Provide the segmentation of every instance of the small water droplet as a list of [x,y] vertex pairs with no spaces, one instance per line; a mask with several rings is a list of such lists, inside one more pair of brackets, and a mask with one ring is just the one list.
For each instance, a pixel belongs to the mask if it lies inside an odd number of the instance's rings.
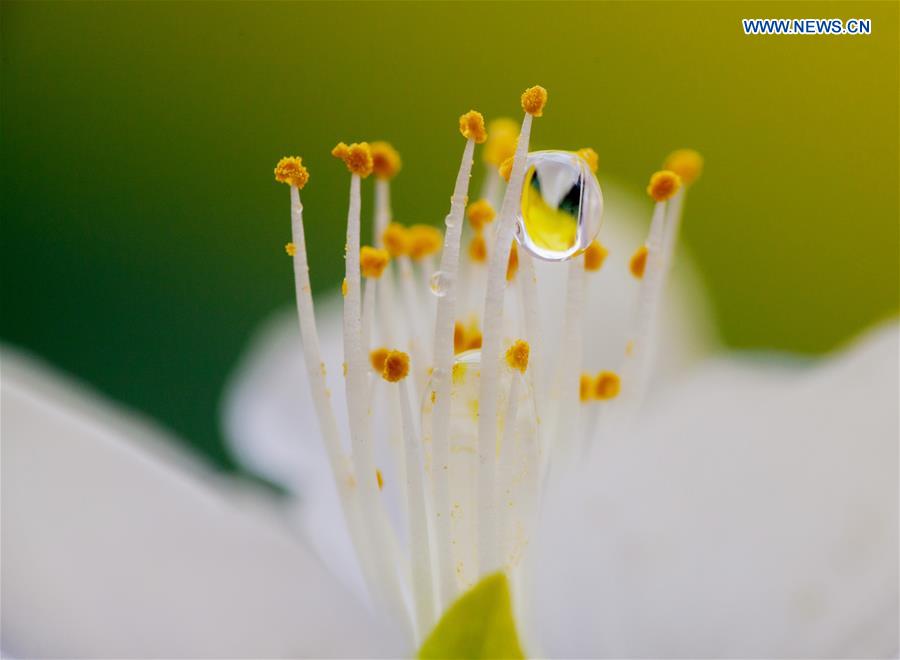
[[516,229],[516,240],[527,250],[538,258],[554,261],[567,260],[580,253],[596,238],[600,228],[603,209],[603,198],[599,183],[586,162],[575,153],[564,151],[537,151],[529,154]]
[[438,270],[430,277],[430,288],[433,294],[439,297],[445,296],[450,286],[450,278],[446,272]]

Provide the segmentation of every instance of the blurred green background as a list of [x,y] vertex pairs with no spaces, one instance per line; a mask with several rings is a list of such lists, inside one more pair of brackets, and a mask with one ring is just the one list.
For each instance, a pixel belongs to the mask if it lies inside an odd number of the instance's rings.
[[[438,221],[446,212],[461,145],[455,120],[474,106],[490,117],[518,113],[518,95],[537,82],[550,90],[550,104],[535,136],[535,148],[593,146],[601,155],[601,169],[642,192],[649,174],[672,148],[692,145],[705,155],[708,169],[691,196],[685,235],[708,285],[724,340],[730,345],[821,353],[898,307],[898,3],[777,3],[453,4],[111,3],[2,2],[2,340],[36,353],[103,392],[164,422],[219,465],[231,465],[220,440],[216,414],[223,382],[260,319],[292,299],[290,264],[282,249],[289,236],[287,191],[272,180],[272,166],[281,155],[299,152],[311,169],[311,183],[304,193],[314,287],[321,290],[339,282],[346,206],[347,173],[328,153],[337,140],[388,139],[403,153],[404,169],[393,191],[396,216],[409,221]],[[746,37],[740,26],[742,17],[829,17],[872,19],[872,36]]]

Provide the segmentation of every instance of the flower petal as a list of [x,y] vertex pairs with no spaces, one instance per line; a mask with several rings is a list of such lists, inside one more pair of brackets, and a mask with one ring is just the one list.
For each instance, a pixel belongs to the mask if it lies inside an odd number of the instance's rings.
[[390,656],[398,654],[397,636],[367,611],[277,519],[270,507],[183,456],[162,433],[61,381],[24,358],[4,350],[2,382],[3,650],[29,657],[205,657]]
[[600,442],[583,473],[568,475],[560,493],[548,503],[540,540],[537,598],[543,652],[561,656],[698,657],[881,657],[898,650],[898,379],[898,327],[894,323],[871,333],[850,350],[818,365],[797,369],[733,360],[713,362],[662,399],[629,436]]

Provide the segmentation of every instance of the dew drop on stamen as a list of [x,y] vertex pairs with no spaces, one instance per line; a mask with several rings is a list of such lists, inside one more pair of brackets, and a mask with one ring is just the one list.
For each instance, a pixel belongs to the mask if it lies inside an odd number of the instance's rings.
[[603,198],[599,183],[585,160],[573,152],[561,151],[539,151],[528,154],[516,230],[516,241],[537,258],[553,261],[567,260],[583,252],[599,233],[603,209]]
[[448,274],[443,271],[438,270],[431,275],[429,287],[432,293],[438,297],[443,297],[446,295],[450,282],[450,278]]

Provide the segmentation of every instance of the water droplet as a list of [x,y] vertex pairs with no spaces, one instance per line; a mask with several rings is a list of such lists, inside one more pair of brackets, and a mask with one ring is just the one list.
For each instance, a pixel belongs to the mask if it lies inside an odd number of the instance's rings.
[[528,155],[517,224],[516,239],[527,250],[538,258],[554,261],[567,260],[580,253],[596,238],[600,228],[603,209],[603,198],[599,183],[586,162],[575,153],[564,151],[537,151]]
[[430,288],[433,294],[439,297],[445,296],[450,286],[450,278],[448,274],[443,271],[437,270],[439,271],[434,272],[430,279]]

